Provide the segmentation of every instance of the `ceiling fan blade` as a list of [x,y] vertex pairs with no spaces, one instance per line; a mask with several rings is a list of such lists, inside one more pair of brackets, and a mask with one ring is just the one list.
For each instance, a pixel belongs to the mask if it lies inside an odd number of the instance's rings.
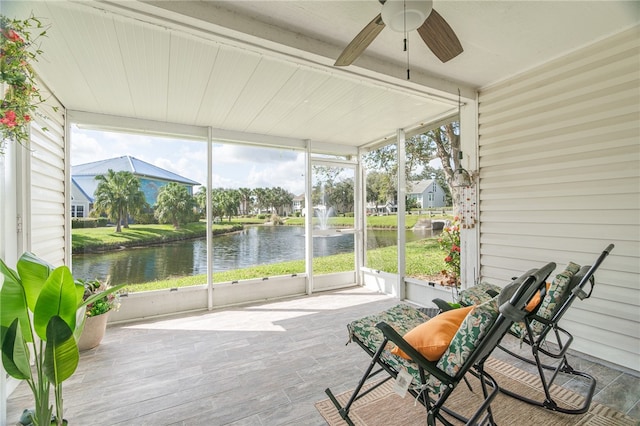
[[460,42],[452,29],[442,16],[432,9],[432,12],[421,26],[417,30],[427,46],[443,63],[449,61],[464,51]]
[[386,26],[382,20],[381,14],[378,14],[370,23],[365,26],[351,42],[347,46],[335,62],[334,66],[345,66],[349,65],[359,57],[362,52],[366,49],[382,30]]

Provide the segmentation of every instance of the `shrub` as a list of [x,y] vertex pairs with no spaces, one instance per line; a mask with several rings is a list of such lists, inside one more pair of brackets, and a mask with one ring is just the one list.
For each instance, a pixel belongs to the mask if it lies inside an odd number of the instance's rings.
[[444,260],[447,265],[447,268],[441,272],[447,277],[446,285],[460,287],[460,224],[459,217],[456,216],[450,225],[444,227],[441,236],[438,240],[440,248],[446,251],[447,255]]
[[91,228],[97,228],[99,224],[99,223],[98,219],[92,218],[74,218],[71,222],[72,229]]
[[134,218],[135,223],[140,224],[157,224],[158,222],[153,213],[141,213],[135,215]]

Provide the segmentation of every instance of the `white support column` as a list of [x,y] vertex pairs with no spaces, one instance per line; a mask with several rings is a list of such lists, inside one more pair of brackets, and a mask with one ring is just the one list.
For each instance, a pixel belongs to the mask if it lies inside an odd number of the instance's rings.
[[213,215],[212,210],[212,182],[213,168],[212,161],[213,157],[212,128],[208,127],[207,148],[207,173],[206,196],[206,229],[207,235],[206,239],[207,251],[207,280],[208,310],[212,310],[214,301],[213,296],[213,249],[212,226]]
[[355,182],[354,189],[355,193],[354,208],[354,223],[355,239],[354,243],[355,259],[355,277],[357,285],[364,285],[362,269],[365,264],[366,252],[366,228],[365,223],[366,211],[366,179],[364,167],[362,165],[362,152],[358,149],[357,163],[355,171]]
[[[26,218],[25,207],[30,204],[29,196],[30,192],[27,187],[28,177],[28,167],[25,171],[25,164],[28,164],[30,153],[28,149],[12,141],[7,141],[4,154],[0,155],[0,197],[2,208],[0,212],[0,256],[10,268],[15,269],[17,261],[23,251],[27,250],[26,227],[30,225],[30,218]],[[7,425],[6,412],[6,402],[9,396],[21,382],[11,377],[7,378],[4,368],[0,368],[0,425]],[[0,275],[0,284],[5,280]]]
[[406,274],[406,250],[405,219],[406,205],[405,201],[406,193],[406,183],[405,168],[406,158],[405,133],[403,129],[397,129],[397,155],[398,173],[397,208],[397,246],[398,280],[396,293],[401,300],[405,299],[405,284],[404,282]]
[[465,104],[460,107],[460,145],[464,156],[461,163],[462,167],[472,174],[472,186],[468,188],[462,188],[464,201],[465,217],[474,219],[472,223],[461,229],[461,277],[463,289],[469,287],[477,283],[480,279],[479,212],[478,169],[479,165],[478,158],[478,119],[477,96],[476,99],[465,100]]
[[306,144],[305,169],[305,238],[305,267],[307,278],[306,292],[310,296],[313,292],[313,235],[312,222],[313,218],[312,193],[312,175],[311,152],[311,142],[307,139]]

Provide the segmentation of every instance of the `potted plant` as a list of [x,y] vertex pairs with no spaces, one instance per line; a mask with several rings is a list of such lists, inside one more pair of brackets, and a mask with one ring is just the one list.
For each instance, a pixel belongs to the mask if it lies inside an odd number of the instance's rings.
[[[67,423],[63,419],[62,383],[74,373],[80,360],[77,343],[84,321],[84,307],[118,290],[123,286],[116,286],[85,299],[83,285],[75,282],[69,268],[65,266],[55,268],[28,251],[22,255],[17,263],[17,273],[0,260],[0,271],[5,278],[0,293],[0,334],[2,362],[7,373],[14,378],[26,381],[33,393],[35,409],[26,411],[21,424],[44,425],[62,425]],[[50,391],[53,386],[55,405],[55,417],[50,400]]]
[[[85,312],[85,323],[78,341],[78,350],[82,351],[94,348],[100,344],[105,334],[108,317],[110,312],[119,310],[120,302],[118,293],[109,293],[87,305]],[[77,282],[83,285],[84,289],[83,299],[87,300],[97,294],[101,294],[110,287],[107,283],[94,279],[92,280],[78,280]]]

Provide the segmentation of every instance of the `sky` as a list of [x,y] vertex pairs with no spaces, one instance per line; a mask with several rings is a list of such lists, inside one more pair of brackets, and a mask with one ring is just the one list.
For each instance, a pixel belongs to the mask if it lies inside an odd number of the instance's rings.
[[[73,126],[71,134],[71,164],[75,165],[128,155],[206,185],[207,175],[206,143],[194,141],[164,138],[145,135],[130,134],[83,129]],[[269,149],[229,144],[214,144],[213,165],[213,188],[236,188],[281,187],[296,195],[304,193],[304,153],[292,150]]]
[[[131,156],[205,185],[207,180],[207,158],[206,143],[195,141],[174,139],[145,135],[84,129],[73,125],[71,132],[71,166],[127,155]],[[300,151],[264,148],[231,144],[214,144],[213,159],[213,188],[262,188],[281,187],[296,195],[304,194],[305,153]],[[434,160],[431,165],[439,168],[440,160]]]

